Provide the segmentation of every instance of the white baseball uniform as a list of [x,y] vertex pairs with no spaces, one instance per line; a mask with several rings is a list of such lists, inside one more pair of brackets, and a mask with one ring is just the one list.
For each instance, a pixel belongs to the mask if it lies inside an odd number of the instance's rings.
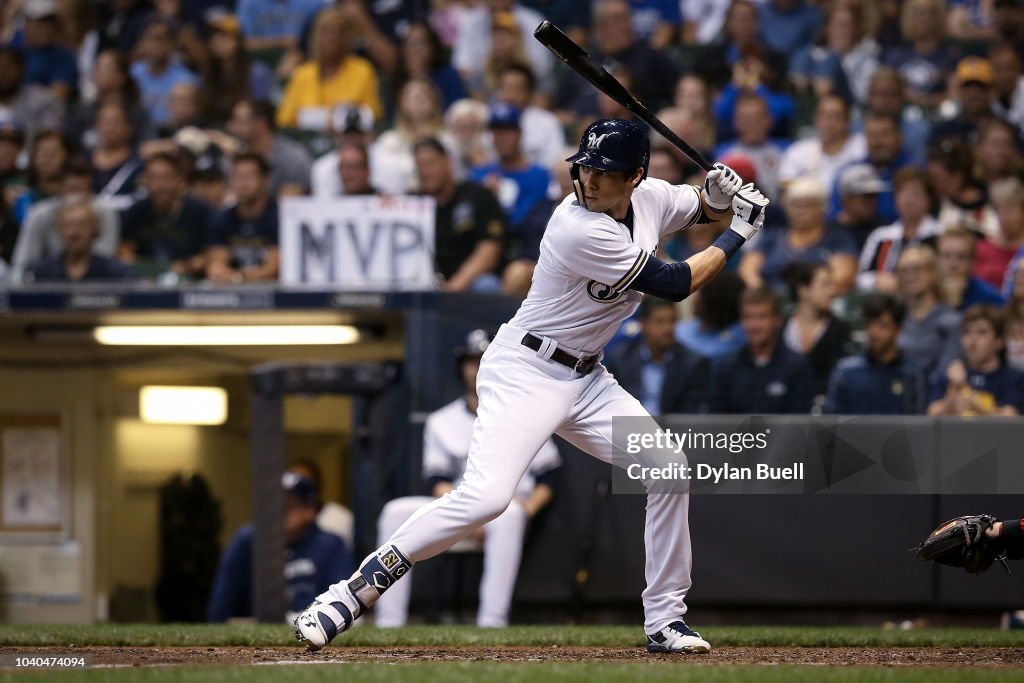
[[[554,211],[543,238],[530,292],[513,320],[502,326],[483,356],[477,380],[479,403],[465,475],[458,488],[417,511],[363,564],[370,579],[356,581],[356,591],[372,596],[364,587],[369,581],[383,590],[407,571],[408,564],[437,555],[479,526],[504,513],[530,463],[545,442],[555,433],[602,461],[624,466],[635,460],[613,442],[612,416],[645,417],[653,420],[637,399],[627,393],[601,364],[585,375],[550,359],[557,348],[580,357],[597,354],[639,304],[642,294],[628,289],[664,235],[692,225],[701,215],[699,188],[647,178],[632,192],[632,229],[604,214],[587,211],[570,195]],[[645,530],[647,588],[642,593],[647,634],[659,631],[686,613],[684,599],[690,587],[691,552],[688,525],[688,494],[660,493],[648,489]],[[317,599],[326,605],[351,600],[347,579],[342,580]],[[528,331],[544,340],[537,352],[520,343]]]
[[[506,627],[529,517],[520,502],[529,498],[536,486],[536,478],[558,467],[561,462],[557,448],[551,439],[543,445],[519,483],[513,501],[503,513],[484,526],[484,560],[477,625],[484,627]],[[476,414],[470,410],[464,398],[459,398],[431,414],[426,421],[424,436],[423,473],[425,478],[440,477],[451,480],[456,487],[460,484],[465,473]],[[411,594],[411,579],[407,577],[394,585],[380,597],[375,607],[375,624],[380,627],[396,627],[406,625]],[[385,505],[378,520],[379,543],[385,543],[410,516],[436,498],[428,496],[409,496],[393,500]]]

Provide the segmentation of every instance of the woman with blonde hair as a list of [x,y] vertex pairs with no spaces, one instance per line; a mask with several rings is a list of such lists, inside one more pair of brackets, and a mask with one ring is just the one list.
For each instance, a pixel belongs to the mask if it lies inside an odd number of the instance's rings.
[[929,374],[938,368],[943,367],[959,353],[959,330],[960,316],[942,301],[943,295],[936,252],[925,244],[912,244],[903,248],[897,261],[896,270],[897,285],[896,294],[906,306],[907,314],[903,323],[898,343],[905,356]]
[[326,122],[328,113],[335,104],[349,103],[368,106],[378,119],[382,113],[377,74],[372,64],[367,60],[352,53],[353,27],[345,12],[339,9],[330,9],[319,13],[312,31],[312,58],[296,68],[288,82],[275,120],[280,127],[302,127],[321,128]]
[[387,194],[402,194],[415,189],[415,164],[413,150],[415,142],[420,139],[440,136],[443,126],[441,96],[432,82],[424,78],[414,78],[407,81],[398,95],[394,126],[382,133],[370,147],[370,160],[374,185]]
[[[946,38],[947,9],[945,0],[907,0],[903,6],[900,19],[901,31],[907,44],[890,51],[886,60],[887,64],[896,68],[906,81],[908,101],[925,109],[937,107],[946,97],[946,81],[956,64],[959,54],[957,50]],[[925,63],[929,68],[922,68]]]

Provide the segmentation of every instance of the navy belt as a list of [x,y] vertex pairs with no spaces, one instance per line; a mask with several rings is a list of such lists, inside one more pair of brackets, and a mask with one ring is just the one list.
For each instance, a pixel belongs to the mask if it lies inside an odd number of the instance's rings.
[[[583,375],[589,374],[596,366],[599,360],[599,356],[577,357],[556,346],[555,350],[550,357],[550,359]],[[539,351],[543,344],[543,339],[531,333],[526,333],[521,341],[521,344],[534,351]]]

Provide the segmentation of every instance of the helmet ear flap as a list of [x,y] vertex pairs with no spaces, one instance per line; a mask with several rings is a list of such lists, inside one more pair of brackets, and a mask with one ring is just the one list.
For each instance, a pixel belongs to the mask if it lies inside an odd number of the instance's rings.
[[570,171],[570,174],[574,191],[577,201],[582,207],[586,208],[586,202],[580,178],[579,164],[572,164]]

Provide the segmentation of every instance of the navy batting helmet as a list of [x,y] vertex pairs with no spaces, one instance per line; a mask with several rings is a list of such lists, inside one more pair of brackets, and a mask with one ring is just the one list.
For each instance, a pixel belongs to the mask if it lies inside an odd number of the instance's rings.
[[629,120],[609,118],[599,120],[588,126],[582,136],[578,152],[566,160],[576,166],[585,166],[608,171],[630,171],[638,167],[643,168],[643,177],[646,178],[650,160],[650,143],[646,129],[639,123]]

